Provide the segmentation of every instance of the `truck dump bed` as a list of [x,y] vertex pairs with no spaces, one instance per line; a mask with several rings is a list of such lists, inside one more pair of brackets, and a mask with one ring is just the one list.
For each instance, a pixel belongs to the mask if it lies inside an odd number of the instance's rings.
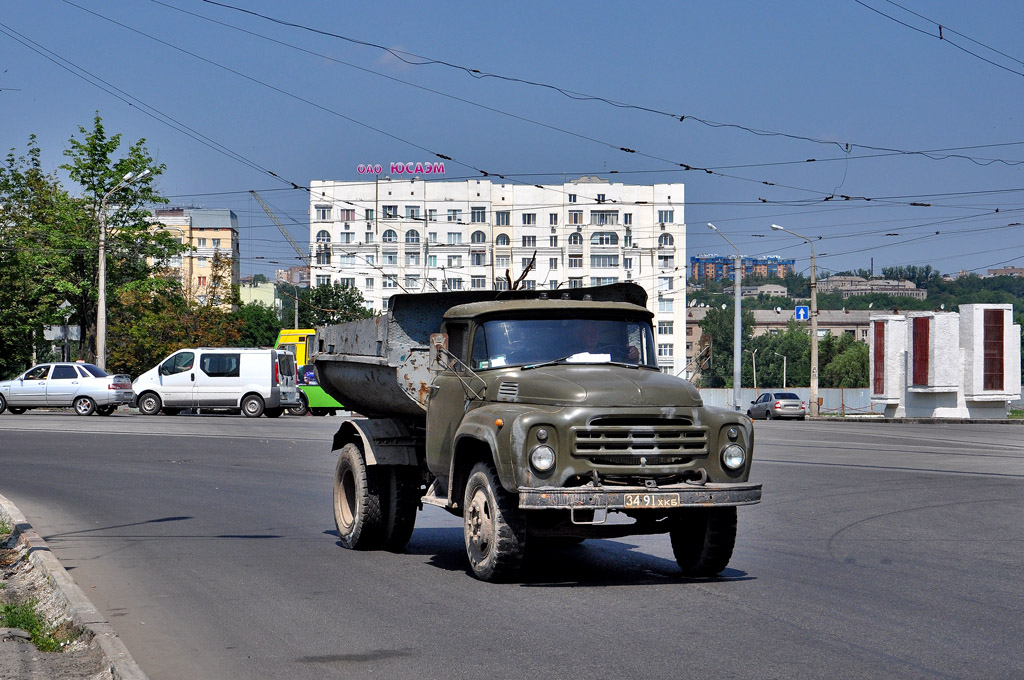
[[444,312],[457,305],[487,301],[554,298],[632,303],[645,307],[647,298],[645,291],[635,284],[621,283],[607,286],[549,291],[533,290],[511,291],[476,291],[395,295],[391,299],[388,314],[316,329],[316,353],[313,358],[319,382],[325,391],[349,409],[369,417],[375,416],[424,418],[431,379],[429,369],[429,337],[440,330]]

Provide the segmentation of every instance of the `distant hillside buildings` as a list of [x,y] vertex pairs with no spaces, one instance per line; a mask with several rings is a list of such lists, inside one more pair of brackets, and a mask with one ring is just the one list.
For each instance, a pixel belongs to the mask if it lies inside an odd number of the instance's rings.
[[839,293],[844,300],[854,296],[877,294],[887,295],[895,297],[908,297],[916,299],[927,299],[927,290],[918,288],[914,283],[909,281],[882,279],[867,279],[857,276],[833,276],[817,282],[818,293]]
[[[690,276],[698,281],[711,280],[720,281],[724,279],[734,280],[735,258],[731,256],[723,256],[715,254],[702,254],[690,257]],[[782,278],[794,271],[795,260],[782,258],[777,256],[766,256],[761,258],[747,257],[742,258],[743,273],[742,278],[753,276]]]

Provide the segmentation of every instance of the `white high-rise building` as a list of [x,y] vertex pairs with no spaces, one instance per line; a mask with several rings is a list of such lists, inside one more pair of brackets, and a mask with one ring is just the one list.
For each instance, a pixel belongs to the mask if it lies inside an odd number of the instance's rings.
[[507,288],[523,277],[518,287],[551,289],[592,286],[627,281],[634,281],[648,291],[648,306],[654,314],[659,361],[663,371],[685,376],[685,236],[683,184],[626,185],[594,177],[584,177],[558,185],[522,185],[477,178],[463,181],[426,181],[419,178],[356,181],[312,181],[310,211],[311,285],[339,283],[360,289],[369,308],[386,312],[390,297],[396,293]]

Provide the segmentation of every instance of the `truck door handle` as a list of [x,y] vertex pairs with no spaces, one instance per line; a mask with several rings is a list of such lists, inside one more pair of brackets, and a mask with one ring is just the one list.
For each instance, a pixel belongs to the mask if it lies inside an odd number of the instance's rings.
[[190,374],[191,380],[191,381],[195,382],[195,374],[193,373]]

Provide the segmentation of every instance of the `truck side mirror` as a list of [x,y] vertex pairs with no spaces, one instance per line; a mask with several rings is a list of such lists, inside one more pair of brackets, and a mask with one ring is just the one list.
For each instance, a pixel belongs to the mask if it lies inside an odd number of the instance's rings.
[[448,349],[448,335],[443,333],[435,333],[430,335],[429,341],[430,345],[429,360],[429,370],[438,372],[447,370],[448,366],[448,361],[447,357]]

